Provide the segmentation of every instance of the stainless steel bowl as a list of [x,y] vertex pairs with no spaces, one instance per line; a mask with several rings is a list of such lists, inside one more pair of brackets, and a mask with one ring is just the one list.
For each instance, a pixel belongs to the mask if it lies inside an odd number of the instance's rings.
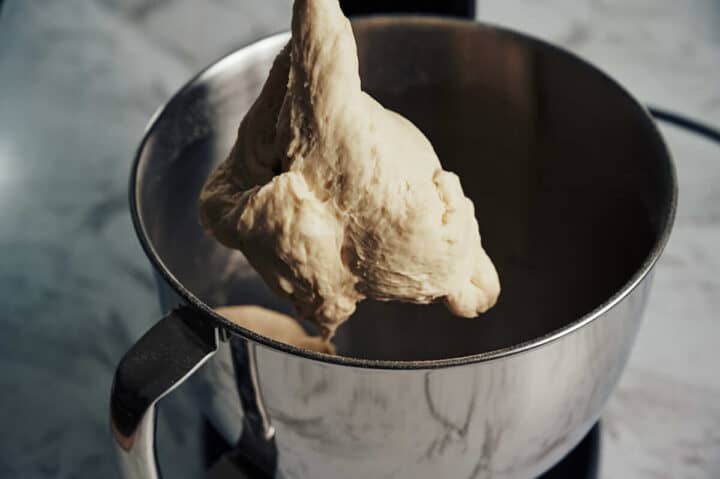
[[673,163],[658,131],[644,108],[606,74],[564,50],[516,32],[472,22],[413,17],[378,17],[354,22],[364,89],[386,106],[407,116],[429,136],[445,168],[459,173],[465,192],[474,200],[485,247],[497,264],[504,291],[494,310],[474,321],[451,317],[442,307],[365,302],[337,336],[339,357],[321,355],[280,344],[224,321],[210,307],[227,304],[257,304],[287,312],[291,307],[274,296],[238,253],[227,250],[203,232],[197,221],[197,193],[211,169],[228,154],[238,123],[258,94],[274,56],[289,37],[276,35],[225,57],[191,81],[155,116],[139,149],[131,182],[132,209],[138,235],[157,273],[162,306],[169,313],[127,355],[118,368],[112,398],[113,429],[128,477],[155,477],[152,437],[155,402],[192,373],[199,407],[244,459],[263,474],[289,478],[529,478],[540,474],[573,448],[598,418],[627,361],[650,287],[651,271],[669,236],[674,216],[677,192]]

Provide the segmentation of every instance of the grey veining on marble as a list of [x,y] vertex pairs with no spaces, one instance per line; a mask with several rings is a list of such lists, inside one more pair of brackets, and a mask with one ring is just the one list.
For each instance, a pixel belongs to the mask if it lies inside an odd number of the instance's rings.
[[[224,53],[288,26],[290,0],[63,0],[7,0],[0,18],[0,341],[0,477],[117,477],[107,423],[107,402],[113,368],[124,351],[159,314],[149,269],[134,235],[127,212],[126,186],[132,154],[153,111],[195,72]],[[720,478],[720,376],[717,372],[720,296],[720,149],[675,128],[662,128],[677,161],[681,188],[680,208],[675,233],[658,269],[644,324],[627,371],[604,416],[602,478]],[[641,99],[720,125],[720,2],[712,0],[673,1],[669,0],[479,0],[478,17],[526,31],[568,47],[610,72]],[[161,450],[171,477],[194,477],[197,463],[177,460],[197,447],[197,422],[181,395],[163,405]],[[189,417],[184,424],[166,419],[179,410]]]

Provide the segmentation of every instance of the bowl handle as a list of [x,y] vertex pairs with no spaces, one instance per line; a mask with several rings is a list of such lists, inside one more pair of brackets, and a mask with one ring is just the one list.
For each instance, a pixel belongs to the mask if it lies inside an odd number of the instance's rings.
[[120,460],[123,477],[138,479],[161,479],[155,455],[155,408],[158,401],[181,384],[214,354],[218,346],[218,330],[208,322],[198,318],[189,308],[181,308],[170,313],[156,324],[138,341],[132,346],[119,363],[115,375],[111,395],[111,426]]

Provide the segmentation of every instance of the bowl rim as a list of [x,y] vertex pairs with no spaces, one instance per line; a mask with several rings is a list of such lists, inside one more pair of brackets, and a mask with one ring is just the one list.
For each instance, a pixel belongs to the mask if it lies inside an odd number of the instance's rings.
[[332,355],[305,350],[269,338],[237,325],[222,317],[185,287],[164,263],[155,249],[145,227],[139,207],[139,177],[144,149],[156,126],[172,103],[187,91],[227,65],[266,49],[270,45],[280,46],[290,38],[289,32],[276,33],[225,55],[200,71],[188,81],[151,116],[134,157],[129,180],[129,199],[132,222],[142,248],[156,271],[185,301],[212,322],[214,326],[239,335],[250,341],[277,351],[287,353],[310,360],[351,367],[392,370],[404,369],[409,370],[444,368],[494,360],[530,351],[558,340],[592,323],[620,303],[644,281],[661,255],[669,239],[676,213],[678,191],[676,167],[671,154],[654,120],[646,107],[639,102],[620,84],[609,75],[591,63],[562,47],[513,29],[479,21],[414,15],[372,15],[353,19],[353,24],[376,27],[399,24],[442,27],[484,29],[552,51],[557,55],[564,56],[592,71],[638,109],[638,113],[646,120],[650,133],[660,147],[669,167],[671,192],[669,200],[662,208],[663,216],[659,234],[643,262],[627,282],[610,297],[590,312],[563,326],[538,337],[504,348],[470,355],[432,360],[374,360]]

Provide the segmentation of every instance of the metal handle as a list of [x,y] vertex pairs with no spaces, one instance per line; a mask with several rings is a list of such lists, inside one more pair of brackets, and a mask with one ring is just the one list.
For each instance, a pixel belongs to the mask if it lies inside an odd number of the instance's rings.
[[197,319],[191,310],[184,308],[172,312],[151,328],[124,356],[116,371],[111,396],[111,425],[124,477],[136,479],[160,479],[155,453],[155,406],[158,401],[182,383],[214,354],[218,346],[218,331],[206,322]]

